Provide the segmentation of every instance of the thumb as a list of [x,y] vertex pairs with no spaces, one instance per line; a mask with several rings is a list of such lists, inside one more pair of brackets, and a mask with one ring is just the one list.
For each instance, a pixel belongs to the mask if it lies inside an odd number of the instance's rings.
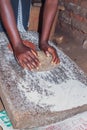
[[45,53],[48,58],[50,55],[50,54],[47,50]]

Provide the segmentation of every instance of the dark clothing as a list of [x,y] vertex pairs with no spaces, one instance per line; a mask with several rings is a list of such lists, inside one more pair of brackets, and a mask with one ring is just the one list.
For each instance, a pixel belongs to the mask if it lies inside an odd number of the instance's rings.
[[[19,14],[18,13],[19,1],[21,1],[22,9],[22,13],[21,11],[22,17],[22,21],[24,29],[27,30],[27,28],[29,17],[30,10],[31,0],[11,0],[11,2],[13,9],[16,20],[16,24],[18,21],[18,15],[21,15]],[[1,20],[0,22],[0,32],[3,32],[4,30]]]

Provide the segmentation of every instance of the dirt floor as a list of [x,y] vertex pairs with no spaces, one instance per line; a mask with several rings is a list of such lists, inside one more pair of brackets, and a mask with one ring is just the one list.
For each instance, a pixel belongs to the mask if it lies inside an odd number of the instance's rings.
[[54,37],[54,41],[57,46],[67,55],[83,70],[87,75],[87,49],[83,49],[83,45],[82,41],[79,42],[78,40],[71,38],[73,37],[66,38],[65,36],[59,35],[58,37],[58,35]]
[[[76,62],[79,67],[86,73],[87,73],[87,50],[83,49],[82,43],[80,43],[72,38],[65,38],[65,37],[61,35],[60,36],[56,35],[58,36],[55,36],[54,41],[57,46],[69,56],[72,60]],[[4,109],[2,103],[0,99],[0,110],[3,110]]]

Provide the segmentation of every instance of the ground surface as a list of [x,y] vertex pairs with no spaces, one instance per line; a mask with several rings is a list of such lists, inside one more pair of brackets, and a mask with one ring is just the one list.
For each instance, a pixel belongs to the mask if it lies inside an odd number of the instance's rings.
[[[83,44],[81,40],[79,41],[72,38],[73,37],[68,38],[65,36],[60,35],[58,36],[59,35],[55,36],[55,39],[54,37],[55,41],[54,39],[55,42],[60,49],[66,54],[74,61],[75,61],[78,66],[86,73],[87,73],[87,49],[83,49],[83,45],[82,47]],[[64,40],[61,40],[62,39]],[[61,41],[63,42],[60,42]]]

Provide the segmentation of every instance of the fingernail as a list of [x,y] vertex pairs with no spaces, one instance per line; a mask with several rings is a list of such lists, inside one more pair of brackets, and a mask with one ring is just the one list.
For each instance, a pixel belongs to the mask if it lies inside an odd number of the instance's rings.
[[39,70],[39,67],[37,67],[37,70]]
[[50,56],[48,52],[47,55],[48,58]]
[[41,63],[38,64],[41,66]]
[[52,60],[51,64],[55,63],[53,62]]

